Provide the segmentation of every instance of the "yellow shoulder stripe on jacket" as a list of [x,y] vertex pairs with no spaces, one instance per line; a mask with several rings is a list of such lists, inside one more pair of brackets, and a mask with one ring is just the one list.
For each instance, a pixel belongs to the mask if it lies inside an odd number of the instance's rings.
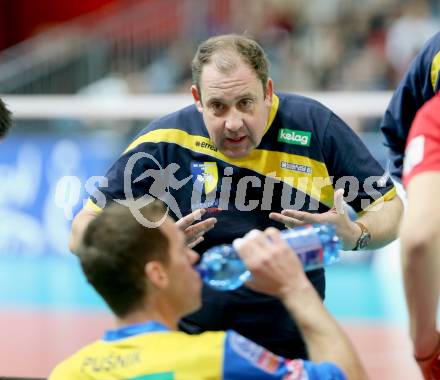
[[362,216],[365,212],[371,211],[375,211],[377,207],[378,208],[382,206],[382,203],[388,201],[392,199],[396,196],[397,192],[396,188],[394,185],[392,189],[391,189],[381,197],[377,199],[361,211],[357,213],[358,216]]
[[271,110],[270,111],[267,125],[265,129],[264,134],[267,132],[272,124],[275,117],[277,113],[279,106],[279,97],[275,94],[273,94]]
[[[139,145],[146,142],[157,143],[171,143],[201,154],[210,156],[235,166],[251,170],[256,172],[262,175],[270,177],[286,183],[318,200],[329,207],[333,206],[333,194],[334,190],[325,164],[307,157],[283,152],[271,151],[263,149],[254,149],[247,157],[238,159],[233,159],[226,156],[216,149],[211,140],[207,137],[191,135],[183,130],[177,129],[158,129],[141,136],[131,144],[128,150],[133,149]],[[296,168],[301,167],[304,172],[289,169],[292,165]]]
[[440,69],[440,50],[434,57],[432,61],[431,68],[431,81],[434,92],[439,92],[440,88],[436,87],[438,83],[438,77]]

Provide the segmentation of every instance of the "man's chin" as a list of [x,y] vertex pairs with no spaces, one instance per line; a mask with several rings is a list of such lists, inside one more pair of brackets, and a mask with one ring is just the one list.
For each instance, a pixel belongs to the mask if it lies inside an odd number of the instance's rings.
[[256,146],[253,141],[248,136],[245,141],[235,146],[233,144],[229,144],[224,141],[217,146],[220,152],[229,158],[234,159],[241,159],[247,157],[252,151]]
[[242,149],[238,150],[226,149],[225,150],[221,150],[222,153],[229,158],[234,159],[241,159],[247,157],[250,153],[252,149]]
[[188,315],[194,313],[198,311],[202,308],[202,302],[201,297],[196,301],[194,301],[194,303],[188,309],[185,315]]

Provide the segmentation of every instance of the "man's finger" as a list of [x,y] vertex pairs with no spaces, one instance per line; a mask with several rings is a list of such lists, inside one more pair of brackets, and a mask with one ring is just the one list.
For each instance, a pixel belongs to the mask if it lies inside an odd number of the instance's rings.
[[210,218],[203,221],[197,223],[186,228],[184,231],[187,236],[194,236],[198,235],[200,236],[202,235],[213,228],[217,222],[217,218]]
[[289,217],[304,223],[306,224],[313,223],[319,223],[322,219],[322,215],[320,214],[315,214],[307,212],[294,210],[290,210],[286,209],[287,210],[282,210],[281,214],[285,216]]
[[206,213],[206,209],[201,208],[203,209],[198,209],[187,215],[183,217],[176,222],[176,225],[183,230],[184,230],[194,223],[196,220],[200,220],[202,216]]
[[239,255],[246,264],[248,266],[249,263],[253,262],[257,259],[260,254],[261,249],[255,238],[251,238],[245,236],[245,237],[234,240],[233,245],[237,251]]
[[284,241],[281,236],[281,234],[279,230],[273,227],[268,227],[270,228],[266,228],[264,232],[269,239],[274,243],[279,243],[282,241]]
[[267,237],[262,231],[254,229],[247,233],[244,237],[244,241],[246,241],[252,239],[253,243],[264,250],[267,250],[270,246],[270,242]]
[[195,246],[203,241],[204,241],[204,237],[203,236],[199,236],[197,239],[191,242],[187,243],[187,246],[190,248],[196,247]]
[[279,213],[270,213],[269,218],[283,224],[287,227],[290,228],[294,227],[301,226],[308,223],[304,222],[294,218],[283,215]]

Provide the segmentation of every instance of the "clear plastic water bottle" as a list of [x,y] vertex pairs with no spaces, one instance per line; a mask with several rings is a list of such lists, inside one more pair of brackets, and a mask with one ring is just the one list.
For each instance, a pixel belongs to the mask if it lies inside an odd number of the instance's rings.
[[[295,251],[303,265],[305,271],[316,269],[325,266],[330,265],[339,260],[339,251],[341,247],[340,239],[336,236],[336,232],[334,226],[327,224],[313,224],[292,229],[288,229],[281,231],[281,235]],[[250,272],[240,258],[232,245],[220,245],[207,250],[203,255],[202,259],[197,269],[206,284],[218,290],[226,291],[236,289],[252,277]]]

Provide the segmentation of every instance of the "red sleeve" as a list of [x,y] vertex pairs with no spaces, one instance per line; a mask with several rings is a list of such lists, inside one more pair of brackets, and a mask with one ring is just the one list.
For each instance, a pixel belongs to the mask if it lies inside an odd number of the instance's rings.
[[410,131],[405,152],[405,156],[403,176],[403,182],[405,187],[407,187],[412,178],[418,174],[429,171],[440,171],[440,96],[439,94],[425,104],[417,114]]

